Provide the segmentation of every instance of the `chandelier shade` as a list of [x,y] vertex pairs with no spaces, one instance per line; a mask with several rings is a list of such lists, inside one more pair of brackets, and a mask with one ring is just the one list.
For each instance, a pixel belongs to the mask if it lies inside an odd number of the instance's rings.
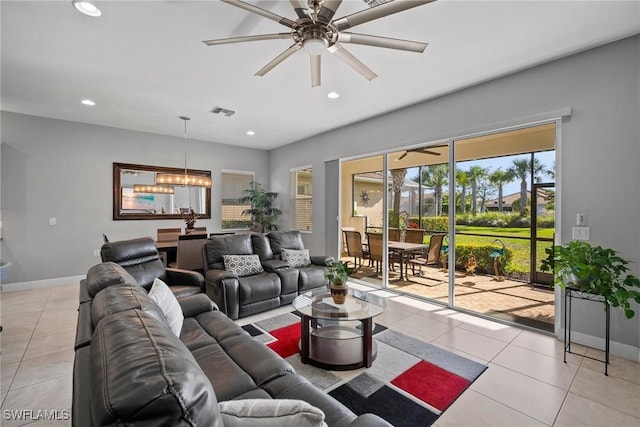
[[177,173],[173,174],[159,173],[156,176],[156,183],[159,185],[168,185],[189,186],[210,188],[212,184],[211,176],[198,175],[186,173]]
[[174,187],[170,186],[160,185],[151,185],[133,184],[133,193],[143,193],[164,194],[174,194]]

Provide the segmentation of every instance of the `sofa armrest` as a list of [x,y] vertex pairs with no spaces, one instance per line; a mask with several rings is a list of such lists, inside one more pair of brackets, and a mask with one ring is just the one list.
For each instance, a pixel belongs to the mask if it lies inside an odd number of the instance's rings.
[[194,317],[200,314],[205,312],[218,310],[217,304],[204,294],[198,294],[185,297],[178,300],[178,302],[182,310],[184,317]]
[[239,279],[237,275],[228,272],[224,270],[216,269],[211,269],[206,272],[205,280],[206,294],[210,299],[216,303],[220,310],[226,314],[231,320],[236,320],[239,315]]
[[275,272],[276,269],[289,267],[289,264],[287,262],[277,259],[272,259],[274,260],[270,260],[262,261],[261,263],[264,270],[268,272]]
[[204,282],[204,277],[199,272],[187,270],[172,268],[167,268],[166,270],[168,285],[200,286],[202,289]]
[[329,262],[334,261],[333,257],[321,255],[322,256],[310,256],[311,263],[314,265],[320,266],[324,266],[326,267]]

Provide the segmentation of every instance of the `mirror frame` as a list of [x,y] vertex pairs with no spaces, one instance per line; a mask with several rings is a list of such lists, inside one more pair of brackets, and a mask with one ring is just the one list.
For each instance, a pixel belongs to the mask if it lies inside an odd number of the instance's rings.
[[[176,174],[183,174],[186,169],[134,164],[120,163],[113,162],[113,220],[146,220],[183,219],[182,215],[173,213],[169,214],[122,213],[121,194],[121,174],[122,170],[137,170],[147,172],[156,172]],[[211,188],[205,188],[205,199],[206,212],[197,215],[199,219],[211,219]],[[189,169],[186,171],[190,174],[207,176],[211,179],[211,171]]]

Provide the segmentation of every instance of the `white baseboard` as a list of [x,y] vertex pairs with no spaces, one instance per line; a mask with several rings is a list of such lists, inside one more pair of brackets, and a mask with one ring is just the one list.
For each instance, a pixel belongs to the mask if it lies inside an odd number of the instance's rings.
[[[610,354],[619,357],[637,362],[640,362],[640,347],[636,347],[626,344],[610,340]],[[571,331],[571,342],[577,344],[603,351],[604,353],[605,345],[605,338],[597,337],[574,331]],[[558,335],[558,339],[562,341],[564,337],[564,329],[560,329]]]
[[50,287],[66,285],[79,284],[80,280],[84,279],[86,276],[70,276],[72,277],[67,277],[47,279],[25,282],[19,282],[0,285],[0,292],[7,292],[29,290],[46,287]]

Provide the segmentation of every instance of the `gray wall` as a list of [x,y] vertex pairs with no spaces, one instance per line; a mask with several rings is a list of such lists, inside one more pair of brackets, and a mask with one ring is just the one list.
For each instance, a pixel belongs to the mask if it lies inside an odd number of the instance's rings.
[[[314,176],[314,215],[313,234],[305,236],[308,245],[315,250],[323,250],[333,231],[325,229],[325,223],[333,220],[322,216],[325,197],[338,198],[336,188],[324,188],[324,161],[399,147],[421,141],[426,142],[453,137],[507,123],[526,122],[527,118],[567,107],[572,109],[572,118],[562,125],[562,145],[557,167],[561,180],[561,238],[563,242],[569,241],[577,213],[587,213],[593,243],[615,248],[631,262],[634,274],[639,274],[640,248],[640,62],[640,37],[636,36],[612,44],[600,47],[388,114],[342,128],[271,151],[271,187],[281,184],[277,189],[285,200],[288,196],[288,170],[299,165],[312,164]],[[575,330],[591,336],[603,336],[604,320],[602,308],[596,304],[586,303],[576,306]],[[635,347],[640,343],[640,313],[629,322],[615,310],[612,319],[612,340]],[[416,84],[431,84],[426,80]]]
[[[183,220],[112,221],[112,162],[118,162],[176,167],[184,167],[184,141],[182,137],[173,137],[2,112],[2,134],[1,177],[3,220],[2,258],[13,262],[11,274],[7,283],[82,275],[94,264],[101,261],[92,254],[102,245],[102,232],[112,240],[146,236],[156,237],[156,228],[184,227]],[[263,182],[268,180],[268,155],[267,151],[246,149],[189,139],[188,144],[188,168],[212,170],[212,220],[198,219],[197,226],[206,226],[209,232],[220,231],[221,168],[256,171],[256,180]],[[49,217],[57,218],[57,226],[49,226]]]

